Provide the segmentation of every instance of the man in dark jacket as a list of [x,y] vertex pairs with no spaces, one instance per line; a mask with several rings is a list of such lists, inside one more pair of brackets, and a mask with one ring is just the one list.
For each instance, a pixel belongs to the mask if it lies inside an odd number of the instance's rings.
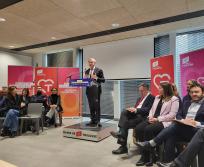
[[87,87],[86,92],[87,97],[89,105],[90,110],[91,120],[87,125],[90,126],[96,126],[101,127],[100,120],[100,114],[101,116],[100,109],[100,97],[102,92],[101,83],[103,83],[105,82],[104,73],[103,75],[103,70],[95,66],[96,62],[97,61],[93,58],[90,58],[88,59],[89,69],[85,71],[85,76],[86,78],[90,78],[92,79],[91,86]]
[[131,129],[135,128],[137,124],[141,123],[142,121],[146,119],[153,104],[154,100],[154,96],[150,94],[149,89],[149,85],[148,85],[144,83],[140,84],[138,88],[139,90],[140,98],[138,98],[134,107],[126,108],[121,114],[118,126],[119,128],[119,132],[111,132],[111,135],[119,140],[118,141],[117,143],[121,145],[117,150],[113,150],[112,153],[115,154],[120,154],[127,153],[128,150],[127,147],[128,130]]

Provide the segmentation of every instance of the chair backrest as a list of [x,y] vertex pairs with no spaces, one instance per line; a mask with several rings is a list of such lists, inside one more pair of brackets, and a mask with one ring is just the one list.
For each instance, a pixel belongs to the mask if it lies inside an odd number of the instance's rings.
[[43,103],[30,103],[28,104],[28,108],[27,115],[30,116],[37,116],[41,117],[42,113],[42,111]]

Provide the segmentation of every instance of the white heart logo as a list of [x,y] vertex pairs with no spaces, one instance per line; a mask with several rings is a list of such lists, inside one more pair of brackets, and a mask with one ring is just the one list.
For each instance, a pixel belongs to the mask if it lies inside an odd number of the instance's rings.
[[45,91],[42,87],[42,91],[45,92],[43,93],[50,92],[51,89],[49,89],[53,86],[54,82],[52,79],[46,79],[48,80],[42,79],[41,79],[37,82],[37,86],[40,86],[42,82],[43,87],[46,87],[46,89]]
[[[169,74],[157,74],[154,76],[154,78],[153,78],[153,82],[156,88],[158,89],[159,88],[159,85],[161,82],[169,82],[171,80],[171,78]],[[157,81],[157,79],[160,79],[160,82],[159,83],[156,82]],[[163,78],[166,77],[168,80],[165,80],[161,78]],[[159,80],[158,81],[159,81]]]
[[198,82],[203,85],[204,85],[204,77],[199,77],[198,79],[197,77],[197,82]]

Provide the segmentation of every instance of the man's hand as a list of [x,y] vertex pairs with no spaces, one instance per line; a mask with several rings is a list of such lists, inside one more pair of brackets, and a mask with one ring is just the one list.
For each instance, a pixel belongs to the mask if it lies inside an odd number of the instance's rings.
[[128,111],[131,112],[136,112],[137,110],[137,109],[133,107],[130,107],[125,109]]
[[22,102],[20,106],[21,106],[21,108],[25,106],[25,103]]
[[51,108],[54,109],[58,106],[56,105],[50,105]]
[[149,117],[149,121],[148,119],[149,123],[151,123],[152,124],[158,122],[158,119],[157,118]]
[[182,121],[184,124],[191,125],[195,127],[196,127],[196,121],[190,118],[185,118],[187,119],[183,119]]
[[97,78],[96,74],[91,74],[91,78],[97,80]]

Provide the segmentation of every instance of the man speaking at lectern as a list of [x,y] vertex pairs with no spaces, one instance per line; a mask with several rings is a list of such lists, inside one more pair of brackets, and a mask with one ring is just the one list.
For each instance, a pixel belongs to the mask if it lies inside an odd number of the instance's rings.
[[87,78],[91,78],[92,80],[91,85],[86,89],[86,93],[89,105],[90,111],[90,115],[91,121],[85,125],[92,126],[96,126],[101,127],[100,120],[100,96],[102,91],[101,84],[105,82],[104,73],[103,75],[103,70],[95,66],[96,62],[97,61],[93,58],[89,58],[88,61],[89,69],[85,71],[85,77]]

